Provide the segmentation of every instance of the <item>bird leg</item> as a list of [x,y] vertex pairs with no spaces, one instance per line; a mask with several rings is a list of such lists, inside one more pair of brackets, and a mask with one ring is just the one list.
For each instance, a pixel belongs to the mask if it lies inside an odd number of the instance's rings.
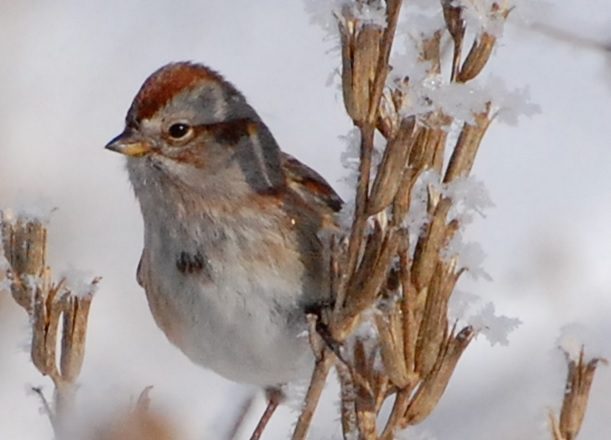
[[266,395],[268,400],[268,404],[257,425],[253,433],[250,438],[250,440],[259,440],[261,436],[271,417],[278,406],[284,398],[284,394],[282,392],[279,388],[267,388],[266,391]]

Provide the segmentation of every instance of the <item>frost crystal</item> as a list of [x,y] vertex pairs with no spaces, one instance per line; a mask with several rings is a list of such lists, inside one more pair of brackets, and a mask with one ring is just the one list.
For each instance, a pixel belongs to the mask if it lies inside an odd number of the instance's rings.
[[483,182],[478,180],[472,176],[467,176],[455,180],[444,186],[441,193],[452,200],[452,208],[449,214],[449,220],[456,219],[460,220],[463,224],[468,223],[472,220],[471,213],[475,212],[484,218],[484,210],[495,206],[491,199],[487,190]]
[[508,345],[508,335],[522,323],[519,319],[496,314],[494,304],[489,302],[482,306],[482,301],[480,297],[474,294],[456,290],[451,297],[449,307],[449,318],[455,321],[470,325],[487,339],[491,345],[499,344],[504,346]]
[[490,34],[496,37],[501,37],[504,25],[504,18],[498,9],[498,0],[454,0],[453,5],[459,7],[463,7],[463,15],[467,28]]
[[25,203],[13,209],[5,208],[0,209],[0,217],[5,221],[14,222],[18,219],[26,221],[37,221],[44,225],[47,225],[53,212],[57,210],[57,208],[42,200],[39,200],[33,203]]
[[471,317],[468,321],[474,328],[486,337],[491,345],[499,344],[504,346],[508,345],[508,337],[509,333],[517,328],[521,323],[520,319],[495,314],[495,307],[490,301],[475,315]]
[[335,16],[341,12],[342,6],[346,4],[347,0],[305,0],[304,5],[306,12],[310,17],[311,23],[318,25],[329,34],[337,35],[337,25]]
[[[343,167],[349,171],[342,177],[338,180],[351,192],[344,198],[349,201],[343,205],[339,215],[339,222],[344,231],[349,231],[353,221],[355,192],[358,182],[360,158],[361,137],[360,132],[357,128],[353,128],[345,135],[339,137],[346,145],[344,151],[340,154],[340,159]],[[376,133],[374,139],[374,149],[372,155],[372,165],[370,173],[370,182],[373,183],[379,165],[382,159],[385,145],[385,140],[381,134]]]
[[345,144],[345,148],[339,157],[343,167],[349,171],[347,175],[341,178],[341,181],[350,187],[355,189],[358,178],[358,175],[361,139],[359,130],[357,128],[353,128],[345,135],[339,137]]
[[[418,238],[429,221],[428,205],[429,193],[450,198],[452,202],[452,208],[448,216],[448,220],[459,219],[461,227],[471,221],[473,212],[483,216],[484,210],[494,206],[483,183],[470,176],[458,179],[448,184],[440,183],[441,178],[437,172],[429,170],[421,174],[412,189],[411,202],[404,224],[408,229],[410,236],[410,251],[413,253]],[[444,251],[444,258],[448,259],[457,258],[459,262],[459,268],[468,268],[474,277],[481,276],[489,280],[489,276],[481,266],[485,255],[477,243],[464,243],[462,236],[458,232]]]
[[337,36],[337,17],[346,16],[353,18],[362,24],[372,25],[382,27],[386,27],[386,13],[384,8],[381,3],[375,4],[364,4],[346,0],[305,0],[304,4],[306,12],[310,17],[311,22],[318,25],[330,35]]
[[427,115],[432,112],[438,112],[451,117],[471,124],[475,123],[474,115],[482,113],[490,99],[487,93],[483,93],[474,81],[467,84],[459,83],[444,83],[440,75],[429,75],[418,81],[418,77],[413,75],[406,85],[400,87],[407,97],[401,110],[401,116],[406,117]]
[[464,320],[468,315],[470,311],[474,308],[475,304],[481,301],[480,297],[472,293],[466,292],[459,289],[455,289],[450,297],[448,311],[449,320],[458,321]]
[[535,104],[530,101],[530,92],[528,86],[520,89],[509,90],[502,79],[498,77],[491,76],[488,81],[486,87],[489,99],[493,104],[496,115],[496,119],[500,122],[513,126],[517,125],[518,117],[522,115],[529,117],[541,113],[541,109],[539,105]]
[[[402,50],[393,54],[392,61],[393,69],[388,79],[388,87],[401,90],[405,98],[399,113],[404,117],[422,117],[434,112],[440,112],[456,121],[473,124],[475,121],[474,116],[485,111],[490,102],[492,112],[500,122],[515,125],[520,115],[531,116],[540,113],[540,108],[531,102],[528,87],[509,91],[501,78],[491,76],[484,82],[476,80],[465,83],[446,83],[440,74],[431,73],[431,64],[420,59],[422,36],[406,40]],[[435,20],[435,24],[430,26],[430,32],[440,25]],[[447,125],[446,130],[452,128]]]
[[64,279],[64,286],[70,293],[74,297],[82,299],[93,296],[96,292],[98,287],[97,278],[91,274],[91,272],[70,268],[62,273],[60,277]]
[[475,279],[481,277],[488,281],[492,280],[491,276],[484,270],[483,265],[486,255],[479,243],[473,242],[464,242],[461,234],[457,232],[441,255],[447,261],[456,258],[457,262],[456,270],[466,269],[471,276]]
[[282,387],[282,391],[284,395],[286,400],[284,401],[285,405],[293,411],[300,413],[302,410],[309,383],[305,380],[301,380],[293,382],[287,384]]
[[351,192],[346,198],[347,202],[343,205],[338,217],[340,225],[344,231],[349,231],[351,227],[354,213],[354,193],[357,186],[359,162],[360,140],[360,133],[358,129],[354,128],[345,135],[339,137],[345,144],[345,148],[340,157],[341,162],[347,173],[338,180]]
[[374,357],[374,368],[380,372],[383,368],[380,352],[379,334],[374,323],[372,314],[380,312],[375,310],[371,310],[363,313],[363,318],[361,323],[354,333],[350,336],[346,342],[347,357],[350,362],[355,362],[351,357],[354,352],[354,345],[357,340],[361,342],[365,351],[367,358],[371,358],[372,354]]
[[376,26],[383,28],[386,27],[386,15],[385,8],[380,3],[376,4],[371,4],[351,3],[348,15],[353,17],[361,23]]
[[401,115],[405,117],[414,116],[423,116],[436,111],[462,122],[475,124],[474,116],[485,111],[489,102],[492,106],[492,111],[499,121],[511,125],[516,125],[519,115],[530,116],[540,113],[540,107],[530,101],[529,87],[513,90],[508,90],[501,78],[492,77],[482,85],[479,81],[475,80],[468,83],[444,83],[439,75],[422,75],[426,70],[426,64],[419,62],[406,74],[411,79],[407,82],[398,86],[406,95],[406,99],[401,110]]

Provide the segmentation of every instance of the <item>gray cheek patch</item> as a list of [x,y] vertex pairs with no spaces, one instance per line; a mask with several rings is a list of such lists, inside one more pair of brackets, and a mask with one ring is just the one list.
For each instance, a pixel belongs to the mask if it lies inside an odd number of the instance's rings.
[[284,187],[285,183],[284,174],[280,162],[280,151],[278,146],[265,125],[257,118],[256,127],[256,133],[250,133],[242,138],[236,150],[236,158],[241,170],[248,185],[257,193],[267,193],[271,191],[279,190]]

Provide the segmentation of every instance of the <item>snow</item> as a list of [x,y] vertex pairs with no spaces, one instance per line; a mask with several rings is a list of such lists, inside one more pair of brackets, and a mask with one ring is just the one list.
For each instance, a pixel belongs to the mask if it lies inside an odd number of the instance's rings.
[[290,383],[282,387],[285,398],[284,404],[287,405],[297,416],[301,411],[304,405],[304,401],[309,385],[309,381],[303,380]]
[[[459,219],[461,230],[473,220],[473,212],[483,217],[486,209],[494,206],[483,183],[471,176],[460,178],[448,184],[441,183],[441,177],[435,170],[427,170],[419,176],[412,190],[411,204],[407,215],[404,224],[408,229],[410,236],[410,249],[413,253],[419,235],[430,220],[427,208],[429,192],[451,198],[453,202],[453,206],[448,215],[448,221]],[[483,270],[482,265],[485,255],[479,244],[471,242],[465,242],[460,231],[453,237],[444,252],[445,259],[458,258],[460,268],[467,268],[474,277],[480,276],[489,279],[487,273]]]
[[304,3],[305,12],[309,15],[311,23],[317,25],[325,31],[327,37],[330,36],[336,37],[338,33],[337,21],[336,16],[340,15],[343,6],[349,3],[347,0],[305,0]]
[[450,298],[449,305],[448,318],[452,321],[464,322],[466,318],[473,310],[476,304],[480,303],[481,299],[478,295],[456,288],[453,292]]
[[384,7],[381,3],[375,4],[367,4],[363,3],[349,2],[348,5],[350,9],[347,13],[348,17],[354,17],[357,21],[364,25],[373,25],[382,28],[386,28],[386,12]]
[[493,105],[493,112],[496,116],[496,121],[512,126],[516,126],[520,116],[531,117],[541,113],[541,107],[537,104],[532,102],[530,96],[530,90],[528,86],[511,90],[506,85],[503,79],[494,75],[490,75],[487,80],[484,90]]
[[73,268],[75,267],[71,267],[60,273],[59,279],[63,279],[65,289],[73,296],[80,299],[85,299],[91,297],[96,293],[99,286],[99,278],[94,275],[89,271]]
[[381,371],[383,368],[380,350],[379,339],[379,335],[375,324],[373,315],[379,313],[376,309],[371,309],[362,313],[362,318],[361,322],[357,328],[347,340],[342,348],[342,354],[349,362],[353,362],[354,344],[358,341],[362,343],[367,358],[369,359],[373,354],[374,358],[373,368]]
[[495,206],[484,183],[473,175],[458,178],[447,184],[443,184],[442,195],[451,199],[453,203],[453,205],[448,216],[448,220],[457,219],[463,224],[469,224],[473,219],[473,213],[477,214],[482,217],[485,217],[485,211]]
[[468,29],[475,30],[480,33],[488,33],[497,37],[501,37],[504,25],[504,17],[499,12],[493,12],[496,8],[494,7],[500,3],[496,0],[454,0],[452,4],[463,8],[463,18]]
[[344,232],[348,232],[351,227],[354,215],[356,187],[358,178],[358,174],[360,150],[360,132],[357,128],[353,128],[344,135],[339,136],[340,143],[344,144],[344,148],[340,155],[340,159],[344,172],[338,181],[342,187],[342,197],[345,202],[338,216],[338,220],[341,228]]
[[382,28],[386,26],[386,17],[385,8],[380,4],[363,4],[348,0],[304,0],[305,9],[310,18],[311,23],[318,25],[330,36],[336,37],[337,33],[337,17],[347,16],[356,19],[360,24],[377,26]]
[[[431,112],[438,111],[459,121],[471,124],[475,123],[474,116],[485,111],[487,103],[492,103],[492,114],[496,115],[498,121],[510,125],[516,125],[520,116],[532,117],[541,111],[539,106],[531,102],[528,87],[513,90],[509,90],[502,79],[493,76],[484,81],[476,79],[466,83],[448,83],[443,81],[442,75],[432,74],[426,74],[428,67],[426,63],[415,61],[409,62],[410,54],[399,57],[404,59],[400,66],[411,64],[413,68],[404,70],[398,68],[393,74],[396,84],[407,96],[400,111],[403,117],[418,116],[426,116]],[[409,77],[407,84],[396,81],[403,77]],[[445,126],[446,131],[451,127]]]
[[34,221],[39,222],[43,225],[48,225],[51,219],[52,214],[58,209],[47,200],[41,199],[35,199],[32,201],[27,200],[25,201],[22,200],[11,207],[0,208],[0,218],[5,221],[13,223],[19,219],[26,221]]
[[[492,103],[492,112],[499,122],[515,126],[520,116],[530,117],[541,112],[540,107],[530,101],[530,94],[528,86],[520,88],[510,89],[500,77],[493,75],[485,75],[483,79],[477,78],[467,83],[448,83],[444,75],[430,73],[430,62],[420,60],[422,40],[445,26],[442,14],[437,7],[424,13],[415,12],[415,8],[406,8],[405,18],[399,23],[399,33],[396,46],[391,55],[391,62],[393,69],[387,81],[387,86],[399,89],[407,96],[400,111],[403,117],[416,116],[425,116],[434,111],[439,111],[459,121],[474,124],[474,115],[485,111],[487,103]],[[502,22],[494,18],[492,24],[487,21],[489,17],[481,12],[484,6],[481,1],[465,1],[465,15],[484,27],[502,26]]]
[[492,277],[487,273],[483,266],[486,255],[479,243],[470,241],[465,242],[462,232],[457,232],[443,251],[442,256],[446,262],[456,258],[457,264],[456,271],[466,269],[468,274],[475,279],[482,278],[487,281],[492,281]]
[[478,86],[476,82],[462,83],[438,83],[433,81],[423,83],[422,95],[418,99],[425,99],[431,102],[429,111],[440,111],[445,114],[459,120],[473,125],[475,122],[474,116],[484,112],[487,104],[490,100],[489,96]]
[[498,344],[506,347],[509,343],[509,335],[517,329],[523,323],[520,319],[496,313],[496,306],[491,302],[483,303],[482,299],[479,295],[464,291],[460,289],[455,289],[450,299],[449,308],[449,320],[459,323],[459,326],[467,325],[471,325],[477,333],[483,335],[492,346]]
[[340,157],[341,165],[348,171],[340,180],[346,187],[351,189],[354,193],[357,184],[359,164],[361,138],[360,131],[355,126],[347,133],[339,137],[340,142],[345,145]]
[[495,311],[495,305],[489,301],[479,312],[469,318],[468,321],[478,333],[483,335],[489,341],[492,346],[499,344],[506,347],[509,343],[508,336],[512,331],[516,330],[521,323],[520,319],[508,317],[504,315],[497,315]]

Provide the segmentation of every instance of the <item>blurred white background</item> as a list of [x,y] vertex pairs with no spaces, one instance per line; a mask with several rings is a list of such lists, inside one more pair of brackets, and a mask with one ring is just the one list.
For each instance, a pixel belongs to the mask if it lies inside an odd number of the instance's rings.
[[[154,385],[153,400],[179,421],[189,439],[213,439],[223,433],[232,414],[250,388],[229,382],[192,364],[167,342],[152,322],[144,296],[134,279],[142,238],[140,214],[119,155],[103,150],[104,143],[120,132],[128,106],[146,76],[168,61],[193,60],[211,65],[242,90],[272,130],[281,146],[335,182],[344,174],[339,159],[344,144],[337,138],[350,129],[337,88],[326,84],[340,60],[321,28],[311,24],[303,0],[165,1],[47,2],[28,0],[19,2],[0,1],[0,91],[0,207],[57,207],[50,221],[51,265],[58,271],[74,266],[104,277],[92,308],[87,355],[81,378],[81,395],[84,406],[105,402],[127,402],[147,385]],[[556,40],[519,24],[509,25],[488,69],[512,87],[530,86],[531,100],[541,106],[542,113],[513,127],[495,124],[486,137],[473,172],[485,183],[496,206],[470,227],[469,238],[478,241],[488,254],[484,264],[493,281],[465,279],[460,288],[494,302],[499,312],[519,318],[524,324],[510,335],[509,347],[491,346],[481,337],[468,349],[436,413],[417,431],[438,439],[547,439],[547,410],[559,408],[565,372],[555,341],[564,325],[577,323],[587,328],[585,339],[595,354],[611,356],[611,63],[611,54],[579,44]],[[49,380],[38,375],[24,348],[28,340],[26,315],[5,296],[0,295],[0,439],[51,439],[49,423],[39,412],[39,400],[25,392],[28,385],[42,385],[50,392]],[[611,5],[607,0],[564,0],[550,5],[532,19],[597,41],[610,41]],[[611,371],[601,367],[595,379],[589,408],[580,439],[611,439]],[[312,439],[326,439],[337,429],[334,396],[329,394],[317,417]],[[285,408],[277,414],[265,439],[285,439],[297,414]]]

